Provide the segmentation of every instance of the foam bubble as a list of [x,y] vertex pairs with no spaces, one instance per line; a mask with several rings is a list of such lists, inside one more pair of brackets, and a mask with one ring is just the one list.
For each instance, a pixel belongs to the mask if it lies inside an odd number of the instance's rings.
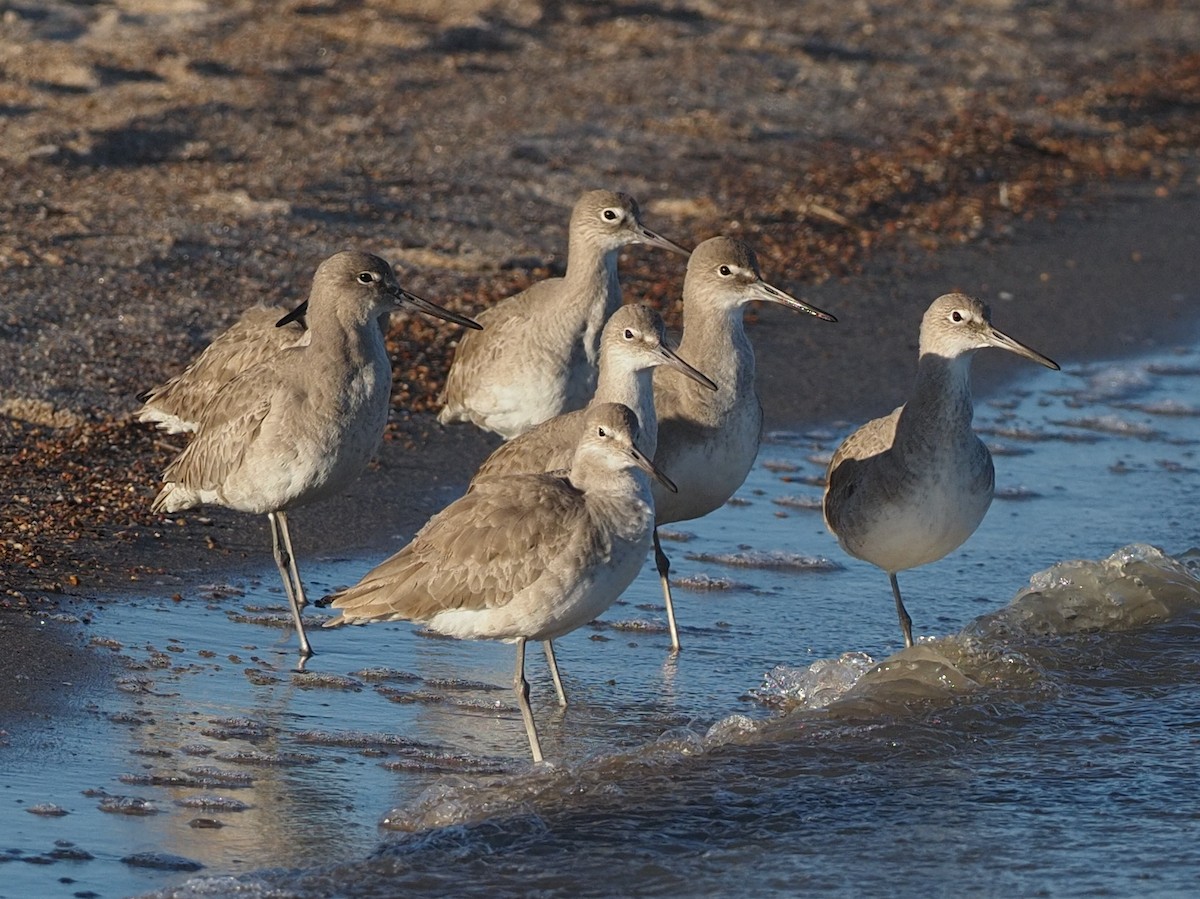
[[752,697],[766,705],[815,709],[822,708],[844,695],[875,663],[868,654],[860,652],[848,652],[835,659],[819,659],[805,668],[779,665],[765,674],[762,686],[750,691]]

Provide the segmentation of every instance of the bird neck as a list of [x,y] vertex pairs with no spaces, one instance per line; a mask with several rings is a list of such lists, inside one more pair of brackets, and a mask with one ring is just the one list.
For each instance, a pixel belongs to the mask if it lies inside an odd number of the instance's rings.
[[356,307],[352,309],[338,308],[330,309],[317,305],[315,314],[311,304],[307,321],[312,343],[328,348],[329,352],[340,350],[349,356],[377,357],[381,354],[386,356],[386,349],[378,322],[379,311]]
[[924,451],[957,445],[959,441],[972,436],[973,403],[970,385],[971,352],[949,358],[931,353],[923,353],[919,358],[916,382],[912,396],[905,405],[898,422],[895,444],[903,451],[905,447],[921,447]]
[[555,317],[559,328],[566,333],[580,333],[585,357],[589,366],[597,366],[601,333],[605,323],[621,304],[621,295],[617,272],[617,249],[606,251],[583,239],[572,239],[568,254],[567,269],[563,279],[561,303]]
[[617,360],[608,359],[602,354],[596,391],[592,403],[620,403],[630,408],[636,415],[639,425],[637,446],[646,455],[652,457],[657,444],[657,418],[655,414],[653,396],[653,367],[632,368]]
[[[683,333],[678,352],[686,360],[703,360],[703,372],[718,385],[717,394],[740,396],[753,391],[755,379],[755,356],[744,326],[742,306],[721,306],[708,303],[689,303],[685,295],[683,311]],[[696,385],[701,392],[708,392]]]
[[648,475],[638,469],[615,469],[605,464],[576,463],[569,478],[572,484],[584,493],[592,520],[605,524],[604,529],[618,534],[626,539],[647,536],[653,521],[653,498]]
[[620,306],[621,298],[617,269],[619,247],[607,249],[587,240],[573,238],[569,245],[566,271],[564,277],[568,298],[586,306],[598,306],[604,322]]

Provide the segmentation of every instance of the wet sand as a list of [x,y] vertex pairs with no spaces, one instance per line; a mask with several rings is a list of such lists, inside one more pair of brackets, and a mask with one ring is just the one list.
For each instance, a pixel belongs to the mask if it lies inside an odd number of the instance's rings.
[[[86,616],[88,596],[138,593],[166,577],[179,589],[271,565],[265,521],[216,509],[167,521],[147,512],[156,477],[172,446],[125,421],[137,390],[164,379],[252,301],[298,301],[318,260],[348,243],[379,252],[403,266],[408,287],[468,313],[560,268],[567,207],[582,188],[623,187],[642,198],[649,225],[685,243],[725,230],[757,246],[767,279],[838,315],[837,326],[765,309],[752,327],[769,427],[878,414],[900,402],[913,373],[918,317],[933,296],[957,288],[992,301],[998,325],[1062,362],[1167,340],[1196,325],[1198,62],[1194,11],[1080,4],[1067,11],[995,7],[948,15],[949,4],[880,3],[874,15],[836,3],[805,5],[804,13],[753,4],[735,13],[684,4],[455,4],[307,5],[258,28],[258,14],[233,5],[199,3],[181,17],[164,1],[131,16],[122,4],[46,4],[42,15],[18,7],[4,17],[3,168],[8,188],[0,250],[0,396],[5,454],[0,480],[5,532],[0,548],[5,653],[0,654],[0,682],[23,685],[0,693],[1,729],[19,709],[49,709],[88,654],[72,644],[87,628],[44,632],[46,615]],[[467,428],[441,429],[428,413],[452,349],[452,330],[397,321],[389,341],[397,367],[396,416],[378,464],[342,498],[295,514],[300,559],[393,549],[456,494],[495,442]],[[633,249],[623,259],[627,298],[656,302],[677,325],[678,262]],[[979,360],[976,381],[984,390],[1009,372],[1004,360]]]

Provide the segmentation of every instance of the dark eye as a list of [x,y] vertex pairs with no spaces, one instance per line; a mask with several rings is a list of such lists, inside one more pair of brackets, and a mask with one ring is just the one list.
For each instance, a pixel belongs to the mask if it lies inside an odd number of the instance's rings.
[[606,221],[613,221],[617,220],[619,216],[616,210],[609,208],[611,209],[605,209],[602,214]]
[[951,320],[957,323],[963,321],[963,316],[961,312],[957,310],[952,312]]
[[723,277],[728,277],[733,273],[730,267],[726,265],[721,265],[718,270],[720,275]]
[[634,339],[634,332],[630,329],[625,329],[624,334],[625,339],[630,340]]
[[357,279],[360,283],[365,284],[373,283],[377,278],[373,272],[365,271],[358,274]]
[[599,437],[608,437],[607,433],[604,427],[600,426],[597,431]]

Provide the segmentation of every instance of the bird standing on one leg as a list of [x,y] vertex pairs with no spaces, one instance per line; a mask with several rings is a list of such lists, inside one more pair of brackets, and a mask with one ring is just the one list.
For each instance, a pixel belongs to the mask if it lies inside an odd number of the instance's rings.
[[910,400],[888,415],[868,422],[852,433],[838,448],[829,465],[823,504],[825,523],[848,553],[887,571],[906,647],[912,647],[911,619],[903,604],[896,573],[937,560],[959,547],[977,528],[994,498],[994,470],[990,452],[972,429],[973,408],[969,366],[974,352],[987,346],[1004,349],[1058,371],[1059,365],[993,327],[987,305],[961,294],[946,294],[935,300],[921,319],[917,380]]
[[700,244],[690,256],[683,288],[683,336],[677,351],[686,358],[699,361],[718,388],[713,392],[694,382],[659,374],[654,376],[654,403],[660,425],[654,463],[679,485],[679,493],[668,495],[656,489],[656,526],[653,537],[655,556],[664,596],[673,651],[680,647],[669,581],[669,561],[659,542],[657,525],[701,517],[725,504],[743,483],[757,456],[762,432],[762,408],[757,394],[754,351],[743,326],[743,307],[754,300],[781,304],[831,322],[837,319],[763,281],[754,252],[742,241],[716,236]]

